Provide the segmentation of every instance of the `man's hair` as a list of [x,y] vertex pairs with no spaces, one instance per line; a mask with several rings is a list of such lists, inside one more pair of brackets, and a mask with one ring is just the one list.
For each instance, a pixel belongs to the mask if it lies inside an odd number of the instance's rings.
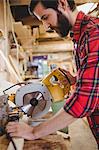
[[[52,8],[56,10],[58,9],[58,0],[31,0],[30,7],[30,11],[32,12],[38,3],[41,2],[44,7],[47,8]],[[74,11],[76,7],[76,5],[74,1],[75,0],[67,0],[68,3],[71,10]]]

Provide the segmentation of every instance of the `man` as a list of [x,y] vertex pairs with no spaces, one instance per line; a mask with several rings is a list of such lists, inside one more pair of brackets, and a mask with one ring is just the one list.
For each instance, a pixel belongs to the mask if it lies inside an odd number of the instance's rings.
[[[90,126],[99,147],[99,19],[87,16],[82,12],[78,12],[76,8],[76,6],[73,0],[32,0],[30,6],[29,10],[32,16],[32,14],[33,14],[45,23],[47,27],[49,27],[55,30],[59,35],[63,37],[67,36],[70,30],[74,31],[73,32],[73,37],[75,58],[78,72],[77,73],[76,82],[76,86],[75,90],[73,94],[66,102],[65,106],[53,117],[47,121],[38,126],[32,128],[26,124],[21,124],[12,122],[7,125],[7,132],[9,132],[11,136],[20,137],[22,137],[29,140],[33,140],[49,134],[54,132],[67,126],[73,122],[78,118],[87,117]],[[71,84],[75,84],[75,78],[69,74],[69,73],[64,70],[63,70],[68,76],[71,82]]]

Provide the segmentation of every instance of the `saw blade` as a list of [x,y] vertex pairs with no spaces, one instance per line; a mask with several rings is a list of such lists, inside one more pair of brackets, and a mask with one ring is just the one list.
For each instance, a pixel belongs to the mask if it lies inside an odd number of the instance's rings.
[[21,87],[21,88],[17,90],[15,99],[15,103],[22,108],[22,109],[28,116],[32,116],[32,118],[38,118],[42,116],[47,113],[50,108],[52,101],[52,97],[49,91],[46,86],[42,83],[37,83],[33,82],[35,83],[30,83],[26,85]]
[[43,111],[46,107],[46,100],[44,98],[43,94],[41,92],[37,91],[35,92],[29,93],[25,95],[23,99],[23,103],[24,107],[28,105],[30,105],[29,109],[28,107],[27,115],[29,116],[33,115],[32,116]]

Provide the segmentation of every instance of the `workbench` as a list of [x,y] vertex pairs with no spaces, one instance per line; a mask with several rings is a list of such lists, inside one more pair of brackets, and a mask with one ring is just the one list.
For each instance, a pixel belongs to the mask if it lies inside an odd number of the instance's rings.
[[[32,141],[29,141],[25,140],[24,145],[24,146],[23,150],[67,150],[66,145],[66,143],[62,136],[55,134],[51,135],[49,135],[40,139]],[[3,137],[0,137],[0,150],[7,150],[8,144],[9,144],[9,140],[7,140],[5,136],[1,136]]]

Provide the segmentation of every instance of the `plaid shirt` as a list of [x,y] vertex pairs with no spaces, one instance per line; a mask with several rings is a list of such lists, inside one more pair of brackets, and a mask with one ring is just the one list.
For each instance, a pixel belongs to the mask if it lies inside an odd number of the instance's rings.
[[74,45],[75,51],[74,49],[76,63],[77,69],[77,79],[75,91],[71,97],[67,100],[65,105],[64,106],[65,111],[77,118],[81,118],[86,116],[88,120],[89,124],[90,127],[98,145],[98,150],[99,148],[99,19],[97,18],[86,16],[84,13],[80,12],[79,13],[76,20],[76,22],[73,30],[74,32]]
[[[81,118],[86,116],[88,117],[89,116],[90,117],[93,112],[97,109],[98,111],[97,120],[98,118],[98,139],[99,137],[99,20],[98,18],[90,17],[86,15],[82,12],[79,12],[77,17],[75,25],[73,29],[74,34],[73,38],[75,51],[74,49],[74,51],[77,69],[77,78],[76,87],[74,92],[68,100],[67,100],[65,105],[64,106],[65,111],[77,118]],[[90,120],[90,125],[92,125],[92,123]]]

